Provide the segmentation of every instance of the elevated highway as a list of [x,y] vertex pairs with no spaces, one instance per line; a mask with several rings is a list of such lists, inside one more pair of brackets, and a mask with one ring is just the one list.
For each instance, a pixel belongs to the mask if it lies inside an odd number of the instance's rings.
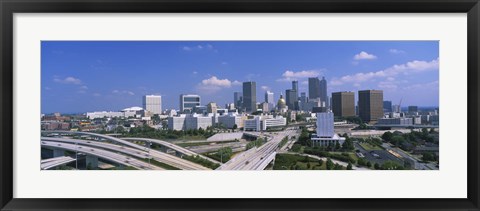
[[62,157],[57,157],[46,159],[41,160],[41,169],[43,170],[47,170],[52,168],[70,163],[76,160],[76,159],[66,156],[60,156]]
[[61,138],[46,137],[42,137],[42,140],[60,142],[70,143],[99,148],[101,148],[115,152],[119,152],[125,154],[142,159],[147,159],[151,158],[155,160],[183,170],[210,170],[210,169],[195,163],[173,156],[169,154],[149,149],[140,150],[129,147],[112,144],[101,142],[92,141],[75,139]]
[[271,138],[266,143],[259,147],[255,147],[240,154],[236,156],[232,159],[218,168],[216,170],[264,170],[268,164],[274,160],[276,154],[279,149],[279,145],[284,137],[289,136],[296,135],[297,131],[288,129],[280,132],[271,133]]
[[81,146],[69,143],[61,143],[53,141],[41,141],[41,145],[42,147],[62,149],[75,152],[80,152],[85,154],[94,156],[127,166],[129,166],[137,169],[156,170],[163,170],[165,169],[150,164],[130,157],[128,156],[109,151],[92,147],[86,146]]
[[221,164],[220,162],[189,150],[174,144],[170,143],[169,142],[156,139],[144,138],[132,138],[128,137],[130,138],[122,138],[123,140],[138,141],[149,142],[154,143],[173,150],[184,155],[191,156],[198,156],[210,161],[214,163]]

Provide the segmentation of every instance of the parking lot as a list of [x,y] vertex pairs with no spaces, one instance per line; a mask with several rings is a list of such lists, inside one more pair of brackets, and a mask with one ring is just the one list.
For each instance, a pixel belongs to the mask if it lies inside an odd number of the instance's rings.
[[363,158],[372,163],[372,164],[377,163],[381,165],[387,161],[391,160],[392,161],[399,162],[397,163],[403,164],[403,160],[400,159],[389,153],[388,151],[384,150],[375,150],[367,151],[356,142],[354,144],[356,150],[359,150],[365,157]]

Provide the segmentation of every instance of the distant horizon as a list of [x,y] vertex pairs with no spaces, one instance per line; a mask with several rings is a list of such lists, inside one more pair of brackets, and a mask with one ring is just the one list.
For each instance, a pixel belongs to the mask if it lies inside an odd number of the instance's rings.
[[83,113],[97,111],[116,111],[135,106],[142,107],[142,95],[162,95],[162,109],[179,109],[179,94],[197,94],[201,96],[203,105],[213,101],[223,108],[226,103],[233,103],[233,92],[242,92],[242,81],[257,81],[257,102],[263,102],[265,91],[273,91],[275,103],[279,98],[281,91],[285,96],[285,90],[290,89],[292,80],[299,80],[299,91],[308,94],[308,77],[326,78],[329,98],[332,92],[350,91],[355,93],[355,101],[358,101],[358,90],[375,89],[384,91],[384,101],[392,101],[393,106],[402,99],[402,105],[434,108],[439,106],[439,60],[438,41],[42,41],[41,88],[41,113],[48,114],[57,112],[64,113]]

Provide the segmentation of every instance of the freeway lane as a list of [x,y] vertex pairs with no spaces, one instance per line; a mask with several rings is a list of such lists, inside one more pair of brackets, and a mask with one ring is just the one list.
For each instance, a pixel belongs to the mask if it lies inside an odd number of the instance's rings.
[[62,165],[67,164],[76,160],[76,159],[66,156],[60,156],[62,157],[58,157],[41,160],[41,168],[42,170],[46,170]]
[[188,156],[199,156],[214,163],[221,164],[220,162],[202,155],[196,153],[192,151],[179,146],[168,142],[156,139],[144,138],[134,138],[128,137],[130,138],[122,138],[123,140],[140,141],[145,141],[161,145],[174,150]]
[[106,135],[88,132],[70,131],[42,131],[42,133],[53,133],[64,134],[81,135],[85,135],[97,137],[109,140],[115,142],[120,143],[127,146],[141,150],[143,150],[144,147],[127,141],[121,139]]
[[296,130],[287,129],[287,130],[279,132],[271,133],[269,135],[271,138],[266,143],[261,146],[257,148],[255,147],[245,152],[238,155],[228,162],[217,169],[220,170],[262,170],[274,159],[280,143],[283,138],[287,136],[291,136],[297,134]]
[[154,150],[145,149],[148,151],[144,151],[124,146],[100,142],[75,139],[58,138],[42,137],[42,140],[61,142],[65,142],[70,143],[84,145],[92,147],[97,147],[105,149],[116,152],[120,152],[126,154],[143,159],[147,159],[151,156],[155,160],[169,165],[178,168],[188,170],[211,170],[207,168],[200,165],[165,153]]
[[41,141],[41,145],[44,147],[56,148],[80,152],[112,161],[113,162],[132,167],[137,169],[160,170],[164,170],[164,169],[147,163],[130,157],[105,150],[86,146],[79,146],[74,144],[66,143],[61,143],[50,141]]

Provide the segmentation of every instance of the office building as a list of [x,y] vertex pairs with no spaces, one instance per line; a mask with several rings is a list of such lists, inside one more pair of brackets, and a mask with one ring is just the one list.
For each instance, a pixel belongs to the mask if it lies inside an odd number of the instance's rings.
[[309,91],[308,89],[309,94],[309,98],[312,99],[320,98],[320,82],[318,78],[319,77],[313,77],[308,79],[308,83]]
[[194,107],[196,106],[200,106],[201,102],[201,99],[199,95],[191,94],[181,94],[180,97],[180,111],[182,112],[186,112],[184,111],[188,110],[188,112],[192,112]]
[[418,106],[408,106],[408,113],[410,113],[410,114],[418,112]]
[[359,97],[358,103],[359,117],[365,122],[376,122],[378,119],[383,117],[383,91],[381,90],[362,90],[357,92]]
[[256,82],[249,81],[251,82],[244,82],[243,85],[243,107],[245,110],[245,111],[250,113],[256,111],[256,102],[257,104],[256,97]]
[[384,113],[391,112],[392,112],[392,102],[390,101],[383,101],[383,107]]
[[274,93],[270,91],[266,91],[265,94],[265,102],[269,103],[273,103],[271,104],[275,103],[274,100]]
[[246,118],[246,116],[235,114],[237,113],[231,113],[221,116],[218,117],[218,122],[227,128],[232,129],[236,126],[236,128],[243,128],[244,126],[244,122]]
[[334,116],[342,117],[346,117],[355,116],[355,104],[354,93],[352,92],[336,92],[332,93],[332,109]]
[[287,119],[282,116],[278,116],[274,117],[271,115],[267,115],[269,116],[254,116],[253,118],[244,120],[244,130],[247,131],[264,131],[270,128],[278,127],[282,127],[286,126],[286,120]]
[[211,113],[216,114],[217,112],[217,107],[216,103],[212,102],[211,102],[207,104],[207,113]]
[[411,118],[405,118],[399,117],[401,118],[382,118],[378,119],[377,125],[413,125],[413,119]]
[[144,96],[143,97],[143,109],[150,112],[152,114],[161,114],[162,112],[162,100],[160,95],[146,95]]
[[330,105],[327,93],[327,82],[325,78],[326,77],[322,77],[322,80],[319,81],[319,96],[322,102],[324,102],[325,105],[324,106],[328,108]]
[[303,92],[300,94],[299,103],[299,110],[305,111],[305,107],[307,102],[308,102],[308,97],[307,97],[305,92]]
[[240,109],[243,105],[243,99],[242,92],[234,92],[234,102],[235,108]]
[[346,138],[340,137],[334,132],[334,114],[331,112],[322,112],[320,113],[316,113],[317,120],[316,123],[317,128],[316,129],[316,134],[313,134],[311,139],[312,141],[313,146],[335,146],[337,142],[342,145]]
[[286,103],[290,111],[291,110],[297,110],[298,99],[298,95],[296,90],[291,89],[287,89],[289,90],[286,90]]
[[296,90],[298,94],[298,89],[299,91],[298,86],[298,82],[299,81],[295,80],[293,81],[292,82],[292,90]]

